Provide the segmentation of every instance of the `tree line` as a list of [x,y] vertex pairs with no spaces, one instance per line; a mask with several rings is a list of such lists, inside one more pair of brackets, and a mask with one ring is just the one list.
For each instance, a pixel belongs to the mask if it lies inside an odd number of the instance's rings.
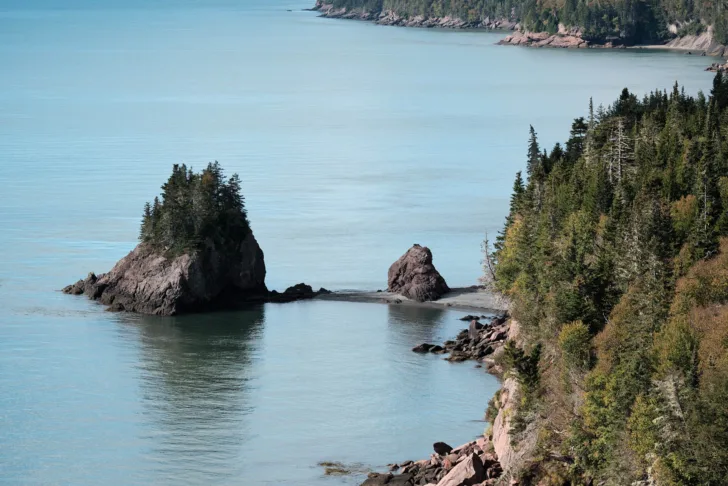
[[247,236],[250,230],[244,203],[244,198],[241,193],[239,176],[235,174],[227,178],[218,162],[208,164],[201,172],[195,172],[184,164],[175,164],[167,181],[162,187],[161,199],[156,196],[153,202],[147,202],[144,207],[139,237],[140,241],[154,246],[170,254],[174,255],[202,248],[208,242],[224,245],[237,245]]
[[588,117],[574,120],[568,141],[547,151],[540,147],[535,129],[530,129],[525,178],[518,172],[505,225],[494,246],[495,286],[513,300],[512,312],[527,336],[523,350],[507,349],[509,361],[537,352],[539,364],[531,362],[527,375],[520,367],[511,367],[523,384],[521,405],[513,421],[516,438],[531,426],[538,428],[538,453],[525,476],[549,481],[542,484],[629,484],[650,479],[666,485],[728,485],[728,233],[728,80],[717,74],[710,95],[687,96],[676,84],[670,92],[656,91],[640,99],[626,89],[611,106],[594,109],[590,102]]
[[391,10],[405,17],[417,16],[434,17],[454,16],[476,24],[486,19],[507,19],[519,22],[529,31],[556,33],[560,22],[567,27],[581,30],[584,38],[594,42],[612,42],[632,45],[664,42],[674,35],[667,30],[667,24],[680,25],[678,35],[697,34],[705,30],[709,24],[713,26],[716,40],[723,44],[728,43],[728,9],[722,0],[694,1],[690,0],[537,0],[332,0],[335,7],[359,8],[375,12]]

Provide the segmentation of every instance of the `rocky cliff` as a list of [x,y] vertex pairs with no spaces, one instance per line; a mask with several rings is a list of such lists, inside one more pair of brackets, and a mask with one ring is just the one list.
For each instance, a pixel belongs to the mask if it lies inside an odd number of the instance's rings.
[[263,253],[251,231],[235,248],[221,248],[211,243],[198,250],[171,257],[149,244],[142,243],[120,261],[107,273],[97,276],[93,274],[63,289],[64,293],[78,295],[83,294],[117,311],[128,311],[163,316],[233,307],[245,302],[264,300],[268,294],[264,279],[266,273]]

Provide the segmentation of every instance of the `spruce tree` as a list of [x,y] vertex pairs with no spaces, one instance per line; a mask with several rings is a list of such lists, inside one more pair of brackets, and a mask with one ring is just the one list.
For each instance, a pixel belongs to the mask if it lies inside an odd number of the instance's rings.
[[540,168],[541,156],[541,152],[534,127],[531,125],[529,129],[529,137],[527,159],[527,174],[530,180],[534,174],[538,172]]

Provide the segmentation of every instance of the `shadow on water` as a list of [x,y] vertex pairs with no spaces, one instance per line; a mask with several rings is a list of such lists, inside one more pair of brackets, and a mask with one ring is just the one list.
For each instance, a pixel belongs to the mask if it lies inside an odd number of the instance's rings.
[[153,423],[154,436],[145,437],[152,447],[150,458],[156,464],[154,468],[166,477],[187,477],[198,474],[206,478],[234,474],[230,467],[241,453],[242,445],[251,438],[247,432],[246,417],[251,412],[250,397],[253,363],[257,359],[259,339],[264,327],[264,307],[260,305],[247,310],[193,315],[170,318],[141,317],[134,321],[141,342],[139,366],[141,376],[140,387],[145,419]]

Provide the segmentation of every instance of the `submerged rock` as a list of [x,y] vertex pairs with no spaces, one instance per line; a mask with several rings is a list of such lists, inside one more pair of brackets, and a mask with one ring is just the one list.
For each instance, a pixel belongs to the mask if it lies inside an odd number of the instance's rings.
[[62,292],[77,295],[84,294],[116,311],[128,311],[163,316],[233,307],[245,302],[265,300],[266,296],[264,255],[251,231],[235,248],[220,248],[211,243],[201,249],[171,257],[166,256],[165,252],[147,243],[142,243],[120,261],[107,273],[97,276],[92,273],[85,279],[64,288]]
[[430,350],[436,345],[425,343],[423,343],[413,348],[412,351],[418,353],[425,353],[430,352]]
[[388,273],[388,288],[390,292],[403,295],[408,298],[421,302],[438,299],[450,290],[444,279],[435,268],[432,262],[432,252],[427,248],[416,244],[390,266]]

